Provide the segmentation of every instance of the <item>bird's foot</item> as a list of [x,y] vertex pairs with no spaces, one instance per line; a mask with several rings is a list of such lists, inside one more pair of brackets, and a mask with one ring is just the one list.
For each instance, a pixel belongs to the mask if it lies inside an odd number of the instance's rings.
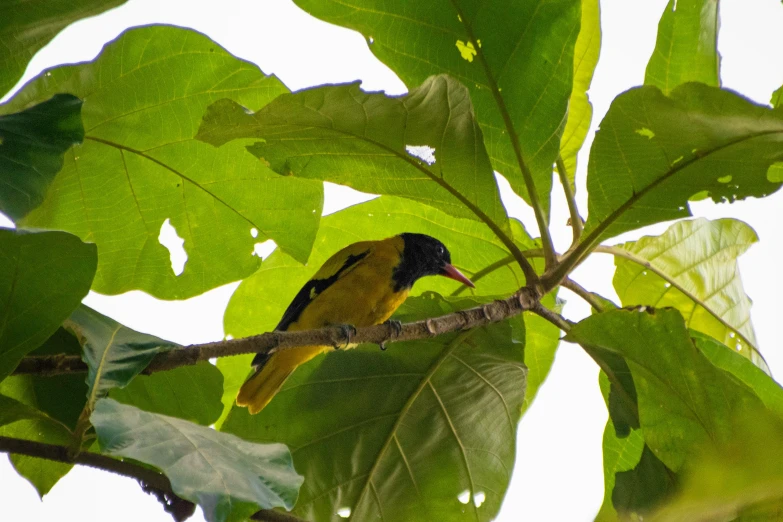
[[[402,323],[398,320],[393,319],[389,319],[382,324],[389,326],[390,332],[390,337],[396,338],[401,334],[402,330]],[[384,341],[379,344],[379,348],[383,351],[387,349],[386,343],[388,341]]]
[[347,324],[334,325],[340,329],[344,343],[342,347],[336,343],[334,345],[335,350],[342,348],[345,349],[349,346],[354,335],[356,335],[357,330],[353,325]]

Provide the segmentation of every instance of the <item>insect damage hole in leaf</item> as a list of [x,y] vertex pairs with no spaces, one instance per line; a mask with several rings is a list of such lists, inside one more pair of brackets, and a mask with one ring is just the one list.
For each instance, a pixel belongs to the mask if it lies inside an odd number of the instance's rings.
[[345,507],[338,509],[336,513],[339,517],[347,519],[351,516],[351,508],[349,507]]
[[255,243],[251,255],[257,256],[263,260],[267,257],[274,251],[277,246],[273,240],[268,240],[259,243]]
[[184,268],[188,258],[188,256],[184,248],[184,244],[185,240],[179,236],[175,228],[170,222],[170,218],[166,218],[162,224],[158,238],[160,244],[165,247],[169,251],[172,270],[176,276],[180,276],[184,272]]
[[461,55],[463,59],[467,60],[468,62],[472,62],[474,58],[477,54],[477,51],[473,43],[469,41],[466,43],[457,39],[456,46]]
[[406,152],[412,156],[417,158],[421,160],[427,164],[431,166],[436,162],[435,153],[435,149],[427,145],[406,145]]
[[474,504],[476,508],[481,507],[481,506],[484,502],[486,498],[486,494],[482,491],[479,491],[473,496]]
[[640,129],[636,129],[635,132],[641,136],[647,137],[649,139],[655,138],[655,134],[652,130],[648,128],[642,128]]
[[470,491],[466,489],[457,496],[458,501],[463,504],[468,504],[470,501],[471,496]]

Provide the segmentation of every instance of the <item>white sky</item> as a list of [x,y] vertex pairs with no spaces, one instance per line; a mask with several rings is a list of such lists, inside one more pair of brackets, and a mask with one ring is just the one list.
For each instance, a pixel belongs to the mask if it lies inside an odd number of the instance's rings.
[[[131,0],[125,5],[105,15],[71,25],[33,59],[20,85],[48,66],[92,59],[106,43],[128,27],[151,23],[168,23],[191,27],[203,32],[236,55],[256,63],[265,73],[274,73],[292,89],[362,79],[366,90],[385,90],[392,95],[405,92],[404,84],[371,54],[362,35],[315,20],[286,0],[208,2],[203,0]],[[601,438],[607,416],[597,384],[597,368],[578,346],[564,344],[559,350],[553,370],[519,427],[517,461],[511,485],[497,521],[589,521],[596,514],[603,496]],[[134,481],[79,466],[55,486],[42,503],[33,488],[15,474],[4,456],[0,457],[0,482],[3,486],[3,507],[9,520],[45,521],[74,516],[85,522],[139,520],[169,522],[170,518],[153,498],[144,494]],[[778,51],[783,47],[783,7],[778,0],[722,0],[720,44],[723,86],[739,91],[758,103],[767,103],[772,92],[783,84]],[[759,344],[775,376],[783,376],[783,351],[778,345],[778,306],[783,284],[779,268],[783,194],[767,198],[717,206],[705,201],[692,206],[693,215],[710,218],[735,217],[752,225],[762,239],[740,261],[746,290],[754,302],[753,317]],[[590,95],[595,113],[588,142],[615,95],[643,82],[645,66],[654,46],[658,20],[667,0],[602,0],[603,46]],[[186,344],[222,339],[222,313],[237,284],[228,285],[186,301],[160,302],[140,292],[111,297],[90,294],[86,303],[133,328]],[[580,266],[573,278],[590,289],[616,300],[611,284],[613,261],[609,256],[597,255]],[[553,234],[557,248],[564,251],[571,239],[565,204],[557,185],[553,197]],[[510,213],[534,229],[533,212],[506,188],[500,187]],[[333,211],[355,202],[355,195],[338,187],[327,187],[326,210]],[[590,308],[565,289],[560,295],[568,300],[564,314],[575,321],[587,315]],[[577,182],[580,207],[586,216],[585,172],[589,142],[581,158]],[[665,223],[644,229],[645,234],[659,234],[667,228]],[[612,243],[640,237],[638,232],[625,235]],[[199,512],[192,520],[202,520]]]

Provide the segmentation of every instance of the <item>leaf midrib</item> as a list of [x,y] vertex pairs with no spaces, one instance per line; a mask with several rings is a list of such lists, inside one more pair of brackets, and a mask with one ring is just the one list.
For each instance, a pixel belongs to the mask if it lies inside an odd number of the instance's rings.
[[762,137],[778,134],[783,134],[783,130],[769,130],[746,135],[726,142],[684,161],[679,163],[661,176],[639,191],[634,191],[633,195],[596,226],[562,261],[557,270],[552,272],[552,278],[557,279],[580,263],[588,252],[595,249],[595,244],[599,242],[602,234],[618,219],[636,203],[663,182],[699,161],[733,146]]
[[[398,417],[391,429],[388,436],[379,451],[372,467],[354,505],[353,510],[355,512],[366,494],[374,476],[378,469],[382,460],[389,448],[393,439],[396,438],[397,431],[413,405],[430,382],[430,380],[439,369],[442,364],[452,353],[458,347],[466,340],[478,330],[472,329],[458,335],[443,351],[438,358],[430,367],[424,376],[419,385],[411,395],[401,409]],[[470,469],[468,466],[467,471],[470,477],[471,484],[473,483],[472,476],[470,476]],[[466,457],[463,449],[463,457]]]

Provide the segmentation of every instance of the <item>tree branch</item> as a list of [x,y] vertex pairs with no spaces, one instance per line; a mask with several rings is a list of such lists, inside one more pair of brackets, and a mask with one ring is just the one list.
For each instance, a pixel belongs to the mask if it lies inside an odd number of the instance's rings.
[[[179,497],[173,492],[169,479],[164,475],[151,469],[129,462],[94,453],[83,452],[71,459],[68,447],[32,441],[0,436],[0,452],[17,454],[65,463],[82,465],[110,472],[139,481],[145,491],[155,493],[160,492],[177,499],[183,503],[190,502]],[[303,520],[288,514],[272,510],[260,510],[253,515],[251,519],[264,522],[304,522]]]
[[577,244],[581,236],[583,228],[583,223],[579,213],[575,198],[575,194],[568,179],[567,170],[562,158],[559,154],[556,160],[556,168],[564,191],[568,206],[570,215],[570,219],[573,235],[573,244]]
[[570,331],[572,326],[574,323],[566,319],[559,314],[545,307],[539,302],[532,308],[532,312],[542,317],[562,330],[566,332]]
[[[394,342],[429,338],[451,332],[469,329],[491,323],[499,322],[528,310],[532,310],[540,298],[539,290],[529,287],[524,287],[511,297],[477,307],[438,317],[401,325],[399,329],[388,324],[357,328],[355,332],[347,338],[343,328],[337,327],[291,332],[270,332],[246,338],[229,340],[177,348],[158,354],[142,372],[146,374],[173,369],[182,366],[191,365],[214,358],[254,353],[267,353],[304,346],[325,345],[339,347],[348,343],[368,343],[382,345]],[[14,371],[14,375],[31,374],[46,376],[88,371],[80,356],[59,354],[52,356],[26,356]]]
[[599,299],[596,299],[595,294],[589,291],[570,278],[566,278],[562,283],[562,286],[572,291],[588,303],[595,311],[600,312],[604,311],[606,307],[604,305]]

